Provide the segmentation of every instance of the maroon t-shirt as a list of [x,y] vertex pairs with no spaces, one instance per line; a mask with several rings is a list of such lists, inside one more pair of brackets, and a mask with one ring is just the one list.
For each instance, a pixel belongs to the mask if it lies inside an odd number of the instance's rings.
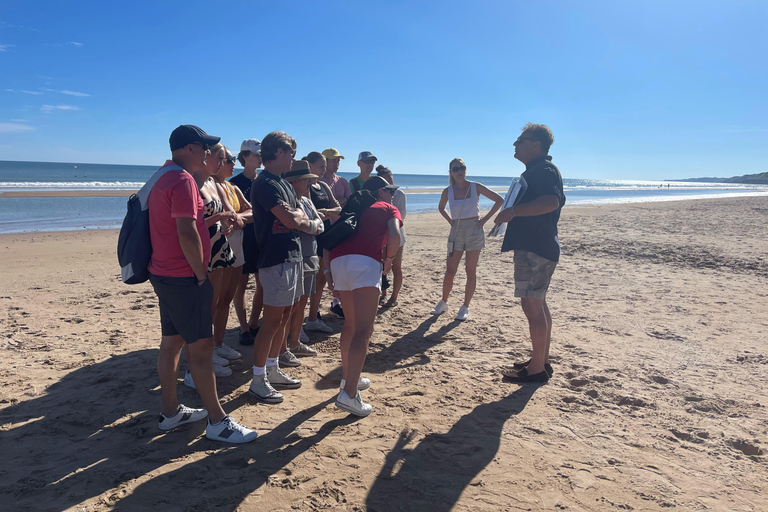
[[387,242],[388,236],[388,221],[393,218],[397,218],[402,227],[402,218],[398,209],[391,204],[382,201],[378,201],[362,212],[357,230],[346,240],[333,249],[330,257],[331,261],[338,257],[353,254],[368,256],[382,263],[382,251]]
[[[203,215],[203,202],[196,183],[191,175],[183,170],[170,170],[163,175],[153,187],[148,199],[150,234],[152,246],[152,254],[148,269],[153,275],[171,277],[194,277],[194,272],[184,256],[179,240],[176,223],[177,218],[195,218],[197,230],[200,236],[204,260],[204,268],[208,267],[210,256],[210,239]],[[164,166],[174,165],[169,159]]]

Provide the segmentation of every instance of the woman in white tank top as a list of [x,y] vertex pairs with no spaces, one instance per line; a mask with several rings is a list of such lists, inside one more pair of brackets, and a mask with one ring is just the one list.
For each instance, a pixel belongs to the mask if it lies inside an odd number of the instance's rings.
[[[443,282],[442,298],[431,312],[434,315],[439,315],[448,310],[448,299],[452,288],[455,275],[464,252],[467,253],[465,264],[467,279],[463,303],[455,318],[462,321],[469,317],[469,305],[476,287],[476,270],[481,249],[485,246],[483,225],[500,209],[504,198],[479,183],[466,181],[466,165],[462,159],[456,158],[449,163],[449,176],[450,186],[443,191],[439,204],[439,211],[451,226],[448,242],[448,254],[446,262],[446,272]],[[494,205],[485,216],[480,217],[479,200],[480,194],[495,202]],[[450,206],[450,215],[446,211],[446,205]]]

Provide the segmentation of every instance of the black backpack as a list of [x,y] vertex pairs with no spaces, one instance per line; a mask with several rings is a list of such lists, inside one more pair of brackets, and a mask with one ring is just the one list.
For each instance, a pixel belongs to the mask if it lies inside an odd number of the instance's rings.
[[352,194],[340,213],[339,219],[332,224],[330,228],[325,231],[317,237],[319,243],[324,249],[331,250],[347,239],[350,235],[356,231],[359,224],[360,216],[364,210],[376,202],[376,198],[367,190],[361,190]]
[[127,212],[120,230],[117,247],[118,260],[121,268],[121,279],[126,284],[139,284],[147,281],[149,277],[148,265],[150,261],[152,252],[149,224],[148,199],[153,186],[166,171],[183,169],[175,164],[160,168],[146,183],[138,192],[130,196],[127,203]]

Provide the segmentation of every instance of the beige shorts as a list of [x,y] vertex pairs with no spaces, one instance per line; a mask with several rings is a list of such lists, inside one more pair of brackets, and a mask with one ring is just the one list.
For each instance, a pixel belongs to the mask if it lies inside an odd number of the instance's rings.
[[483,227],[476,227],[478,219],[464,219],[452,227],[448,242],[448,252],[455,251],[471,251],[480,250],[485,247],[485,239]]
[[515,297],[525,297],[544,300],[554,271],[556,267],[557,263],[544,258],[530,251],[518,250],[514,250],[514,265]]

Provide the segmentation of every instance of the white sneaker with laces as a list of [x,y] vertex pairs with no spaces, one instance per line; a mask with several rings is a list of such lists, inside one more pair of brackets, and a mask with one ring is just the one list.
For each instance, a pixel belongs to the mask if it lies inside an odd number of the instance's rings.
[[308,336],[305,332],[303,326],[300,330],[300,332],[299,341],[305,343],[310,341],[309,337]]
[[301,387],[302,383],[299,379],[294,379],[285,373],[277,366],[266,367],[266,374],[269,384],[276,389],[297,389]]
[[167,417],[161,413],[159,420],[158,427],[161,431],[168,431],[185,424],[195,422],[205,418],[208,416],[208,411],[204,409],[193,409],[180,404],[177,414],[171,417]]
[[316,321],[307,321],[304,327],[308,331],[316,331],[329,333],[333,332],[333,329],[326,325],[319,317]]
[[277,404],[283,402],[284,398],[282,394],[275,390],[268,382],[266,375],[262,375],[258,376],[254,376],[251,384],[249,388],[249,393],[262,402],[270,404]]
[[230,368],[223,366],[220,365],[214,362],[213,367],[214,373],[216,377],[226,377],[231,376],[233,372]]
[[243,426],[228,416],[225,416],[219,423],[215,424],[208,423],[205,436],[209,439],[228,443],[239,444],[250,442],[256,439],[257,433]]
[[459,310],[455,318],[456,320],[463,321],[467,320],[469,313],[468,307],[464,305],[462,305]]
[[241,353],[233,349],[226,344],[222,344],[220,347],[216,347],[214,351],[214,355],[216,355],[222,358],[229,360],[235,360],[241,358]]
[[441,299],[433,309],[432,308],[431,314],[434,315],[439,315],[447,311],[448,309],[448,304],[442,300]]
[[214,353],[213,356],[213,360],[214,364],[218,364],[220,366],[228,366],[229,364],[229,360]]
[[291,350],[287,350],[278,356],[278,360],[280,367],[297,367],[302,365],[301,362]]
[[[365,377],[360,376],[358,381],[357,390],[363,390],[368,389],[371,385],[371,380]],[[340,389],[344,390],[346,383],[346,379],[341,379],[340,385]]]
[[361,417],[367,417],[372,411],[372,406],[362,401],[359,391],[356,394],[354,398],[350,398],[344,390],[341,390],[337,398],[335,406],[351,414]]
[[317,351],[303,343],[300,342],[298,347],[292,348],[289,351],[298,357],[312,357],[317,356]]

